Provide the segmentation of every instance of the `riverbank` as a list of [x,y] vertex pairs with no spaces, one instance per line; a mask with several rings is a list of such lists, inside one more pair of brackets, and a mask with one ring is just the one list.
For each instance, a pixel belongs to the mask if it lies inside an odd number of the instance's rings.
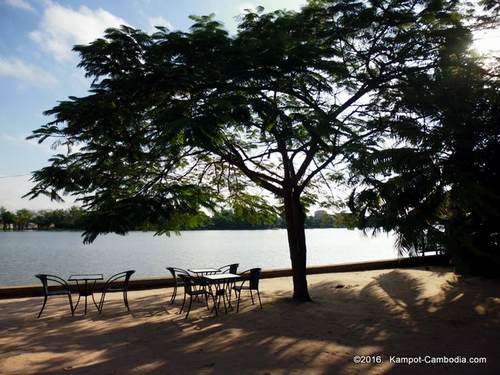
[[[240,313],[231,312],[215,318],[205,317],[206,310],[196,303],[189,320],[177,314],[179,306],[166,304],[170,294],[169,288],[130,292],[131,313],[126,313],[119,295],[112,295],[101,316],[92,310],[85,318],[80,311],[72,318],[65,300],[60,297],[50,301],[41,319],[35,318],[42,301],[39,297],[0,301],[0,373],[7,375],[23,373],[78,374],[88,373],[159,374],[171,373],[186,374],[359,374],[401,373],[410,374],[487,374],[499,372],[498,345],[500,338],[500,308],[499,281],[478,278],[460,279],[446,267],[398,269],[311,275],[309,279],[311,294],[316,302],[298,305],[290,303],[291,278],[266,279],[261,282],[264,309],[260,310],[245,299]],[[388,355],[415,356],[478,356],[487,358],[487,364],[410,365],[390,363]],[[383,355],[383,363],[353,364],[354,355]]]
[[[444,255],[435,255],[431,256],[421,256],[378,261],[349,263],[333,265],[314,266],[306,268],[308,275],[341,272],[361,271],[382,269],[427,266],[445,266],[449,265],[449,258]],[[0,299],[40,296],[43,294],[43,289],[40,283],[33,285],[7,286],[0,286]],[[129,283],[129,290],[142,290],[172,287],[176,281],[171,277],[152,277],[148,278],[132,278]],[[284,277],[288,277],[292,276],[292,268],[278,269],[262,270],[260,278],[262,279]],[[95,290],[100,291],[106,280],[95,282]],[[65,288],[61,285],[53,285],[50,290],[62,290]]]

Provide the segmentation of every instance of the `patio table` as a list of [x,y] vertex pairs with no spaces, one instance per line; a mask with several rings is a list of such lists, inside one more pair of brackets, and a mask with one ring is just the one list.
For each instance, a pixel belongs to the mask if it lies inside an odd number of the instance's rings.
[[[188,271],[195,275],[198,278],[200,278],[204,276],[204,275],[215,274],[219,272],[220,272],[220,270],[215,268],[196,268],[194,269],[188,269]],[[195,298],[195,301],[199,301],[199,297],[198,294]],[[196,287],[195,285],[194,288],[200,288],[200,286]],[[201,288],[203,289],[202,285]]]
[[199,276],[213,274],[220,272],[220,270],[215,268],[199,268],[195,269],[188,269],[188,271]]
[[91,296],[95,306],[99,311],[99,307],[94,298],[94,291],[97,280],[103,280],[103,274],[77,274],[71,275],[68,279],[68,281],[75,282],[78,290],[79,296],[77,301],[73,309],[75,312],[82,296],[85,298],[84,315],[86,315],[87,311],[87,297]]
[[[227,313],[227,309],[225,301],[227,289],[231,294],[231,290],[229,290],[230,285],[241,278],[240,275],[228,273],[223,274],[208,274],[203,276],[203,279],[208,283],[210,290],[212,285],[215,287],[215,296],[222,296],[224,304],[225,309],[225,313]],[[231,295],[229,294],[228,302],[229,308],[232,308],[231,301]]]

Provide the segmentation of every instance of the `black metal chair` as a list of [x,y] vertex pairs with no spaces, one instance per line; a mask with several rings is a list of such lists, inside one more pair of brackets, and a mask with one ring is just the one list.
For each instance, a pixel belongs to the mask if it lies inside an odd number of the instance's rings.
[[[217,304],[214,296],[200,279],[187,275],[182,274],[178,274],[184,286],[184,297],[182,305],[180,309],[179,314],[183,312],[186,301],[186,295],[189,295],[189,303],[186,314],[185,318],[187,319],[192,305],[193,297],[203,296],[205,299],[206,306],[209,311],[208,296],[212,298],[214,304],[214,308],[216,315],[218,315]],[[195,287],[198,286],[198,288]]]
[[[219,270],[220,273],[226,273],[237,274],[238,266],[239,268],[239,263],[233,263],[235,264],[230,264],[220,267]],[[233,287],[235,286],[235,282],[233,282],[228,285],[227,294],[228,292],[228,300],[229,304],[231,303],[232,293]]]
[[[34,276],[41,280],[43,286],[44,300],[43,305],[37,317],[38,318],[40,317],[45,307],[47,300],[49,296],[59,296],[63,295],[68,296],[72,316],[74,315],[74,311],[71,293],[70,287],[65,280],[59,277],[54,275],[44,274],[38,274]],[[64,290],[49,290],[49,282],[55,282],[58,286],[62,286]]]
[[175,284],[174,283],[174,288],[170,301],[171,304],[173,304],[177,295],[177,291],[178,287],[182,287],[184,286],[183,282],[179,277],[181,274],[189,277],[189,273],[185,270],[180,268],[170,267],[165,268],[170,272],[174,280]]
[[[238,297],[237,304],[237,313],[239,310],[239,308],[242,290],[246,290],[250,291],[251,301],[252,299],[252,304],[255,304],[253,295],[252,291],[256,291],[259,301],[260,307],[262,310],[262,306],[259,289],[259,283],[261,268],[253,268],[243,272],[239,274],[244,279],[240,285],[233,287],[233,290],[237,293]],[[244,284],[248,282],[248,286]]]
[[[122,292],[125,306],[126,306],[128,311],[130,311],[128,300],[128,295],[127,297],[129,282],[131,277],[135,272],[135,270],[128,270],[116,274],[110,277],[106,282],[103,287],[98,309],[99,309],[99,313],[102,313],[105,297],[107,293]],[[119,285],[115,285],[119,283]]]
[[219,270],[220,273],[229,273],[236,274],[238,269],[239,263],[233,263],[235,264],[231,264],[220,267]]

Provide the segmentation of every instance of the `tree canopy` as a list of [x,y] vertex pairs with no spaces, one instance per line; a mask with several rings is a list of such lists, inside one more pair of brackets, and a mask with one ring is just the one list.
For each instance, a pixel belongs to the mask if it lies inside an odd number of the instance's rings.
[[[323,200],[344,177],[346,163],[363,150],[380,143],[381,127],[385,126],[375,105],[410,77],[434,69],[444,45],[461,44],[470,36],[463,26],[454,1],[412,0],[380,0],[374,1],[312,0],[300,12],[280,11],[265,13],[262,8],[243,14],[236,34],[232,36],[211,16],[192,17],[194,23],[189,31],[170,31],[162,27],[151,35],[126,26],[107,30],[105,37],[75,49],[81,56],[80,65],[93,80],[89,96],[71,97],[47,112],[54,120],[34,131],[33,137],[41,141],[54,137],[73,151],[53,156],[51,165],[34,173],[36,184],[30,195],[46,194],[58,200],[61,193],[77,194],[93,216],[85,233],[85,241],[93,241],[98,234],[111,231],[125,233],[136,218],[161,223],[166,230],[198,221],[200,208],[212,209],[218,205],[224,205],[256,217],[282,210],[286,222],[294,280],[294,298],[309,301],[305,272],[306,248],[304,229],[305,206]],[[265,190],[275,201],[267,199]]]
[[439,65],[432,71],[418,74],[406,82],[401,91],[391,94],[381,104],[392,111],[384,119],[389,123],[387,136],[393,140],[394,147],[366,152],[354,164],[363,187],[351,196],[351,209],[358,214],[358,226],[397,231],[401,251],[412,253],[433,249],[440,249],[451,255],[457,270],[463,273],[498,274],[500,263],[500,234],[499,230],[500,180],[498,165],[500,158],[500,83],[497,66],[486,64],[470,50],[452,47],[441,57]]

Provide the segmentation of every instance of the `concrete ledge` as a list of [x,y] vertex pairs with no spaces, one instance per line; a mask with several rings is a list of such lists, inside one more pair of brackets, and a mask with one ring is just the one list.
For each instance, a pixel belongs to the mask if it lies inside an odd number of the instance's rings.
[[[449,265],[449,257],[442,255],[433,255],[431,256],[424,256],[386,260],[366,262],[319,266],[308,267],[307,273],[312,274],[365,271],[370,270],[426,266],[445,266]],[[0,299],[31,297],[42,295],[42,287],[39,285],[27,285],[23,286],[12,286],[0,287]],[[130,279],[129,290],[140,290],[173,287],[175,281],[170,277],[152,277],[150,278]],[[264,270],[261,275],[262,279],[268,278],[287,277],[292,276],[292,271],[289,267],[285,269],[278,269]],[[103,281],[96,283],[96,292],[101,289],[104,283]],[[61,289],[54,286],[53,290]]]

